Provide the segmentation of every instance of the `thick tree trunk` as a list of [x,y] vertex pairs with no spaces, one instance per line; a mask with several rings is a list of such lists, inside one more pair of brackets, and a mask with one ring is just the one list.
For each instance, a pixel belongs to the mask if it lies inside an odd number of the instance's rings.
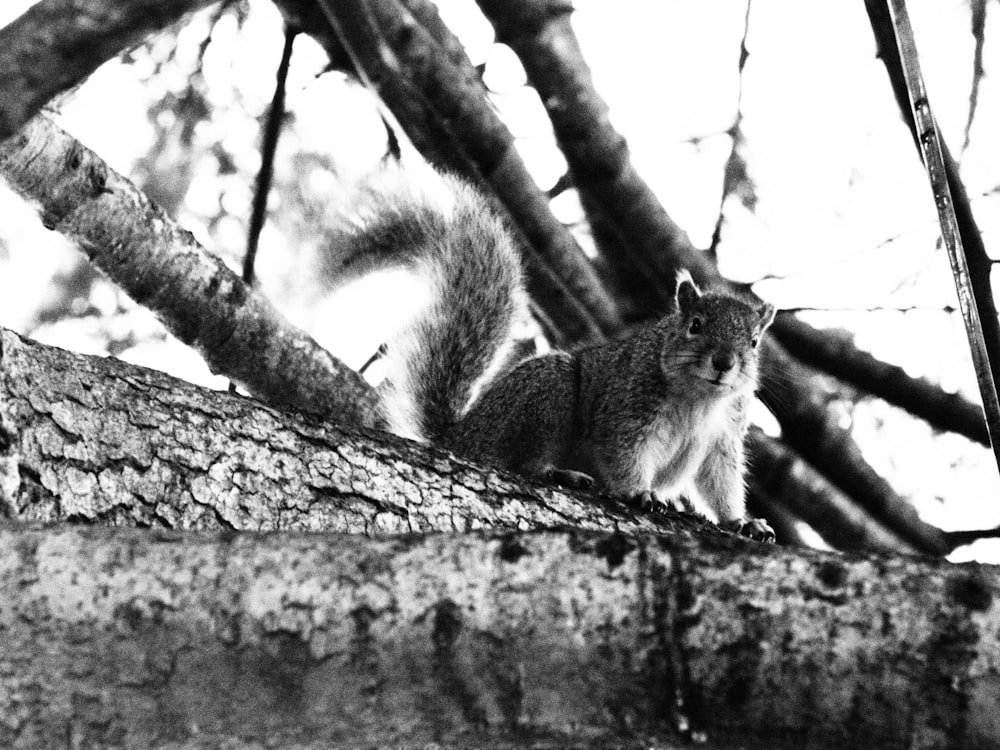
[[1000,741],[996,704],[1000,693],[1000,577],[996,569],[787,552],[734,539],[712,544],[573,531],[371,539],[291,534],[226,536],[68,528],[42,531],[0,529],[0,747],[203,748],[235,745],[308,748],[436,743],[453,745],[674,746],[682,699],[695,732],[706,737],[705,747],[833,748],[994,748]]

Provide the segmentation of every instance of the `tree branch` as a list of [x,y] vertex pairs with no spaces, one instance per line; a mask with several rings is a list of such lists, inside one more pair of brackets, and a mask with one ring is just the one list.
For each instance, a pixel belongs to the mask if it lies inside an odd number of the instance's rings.
[[142,41],[149,35],[177,21],[187,13],[211,4],[214,0],[130,0],[126,2],[106,0],[41,0],[0,31],[0,117],[0,141],[13,135],[53,97],[81,82],[105,61]]
[[775,334],[787,351],[801,361],[905,410],[929,423],[935,429],[955,432],[984,445],[990,445],[981,407],[956,394],[947,393],[938,386],[924,379],[911,377],[900,367],[888,364],[857,348],[851,338],[828,331],[820,331],[791,315],[781,315],[781,324],[775,326]]
[[826,542],[838,549],[862,551],[868,550],[894,554],[915,554],[919,549],[891,531],[840,491],[804,460],[779,441],[772,439],[755,429],[750,431],[747,446],[753,471],[750,477],[751,494],[762,496],[808,524],[823,537]]
[[305,748],[439,744],[450,746],[680,746],[671,708],[679,692],[690,699],[692,726],[704,733],[706,750],[725,747],[896,748],[904,745],[987,748],[1000,742],[995,714],[1000,578],[995,568],[790,553],[772,546],[752,555],[742,540],[702,547],[683,541],[576,532],[439,535],[378,540],[332,535],[190,535],[66,527],[46,530],[0,528],[0,617],[5,647],[0,652],[0,743],[7,747],[112,746],[160,748],[259,745]]
[[95,265],[139,303],[151,309],[175,336],[198,350],[214,372],[228,376],[268,403],[297,408],[346,423],[372,425],[378,422],[377,396],[358,374],[334,358],[300,330],[289,325],[263,296],[249,289],[223,262],[209,253],[122,176],[46,118],[39,116],[28,123],[17,136],[0,143],[0,175],[24,198],[40,205],[43,224],[70,237]]
[[0,514],[23,520],[70,520],[98,524],[246,530],[306,529],[370,534],[468,530],[475,528],[535,528],[565,525],[633,533],[692,533],[712,526],[687,516],[643,513],[587,495],[565,493],[470,464],[441,451],[380,433],[357,432],[290,413],[280,413],[247,399],[193,386],[161,373],[111,359],[79,355],[33,343],[0,328],[0,510]]
[[763,397],[782,427],[782,438],[816,469],[886,527],[922,552],[935,555],[947,554],[951,549],[941,530],[922,521],[911,504],[897,493],[865,460],[849,432],[841,427],[810,383],[813,373],[793,359],[773,340],[765,339],[763,343],[762,371],[764,384]]
[[[605,219],[614,222],[630,248],[616,253],[615,265],[640,264],[651,279],[672,279],[679,264],[683,265],[702,281],[716,277],[717,273],[704,255],[693,248],[687,235],[669,217],[657,198],[632,165],[626,141],[611,125],[608,107],[594,87],[591,75],[570,23],[571,3],[562,0],[476,0],[495,28],[498,40],[507,44],[517,53],[532,85],[538,92],[551,120],[560,146],[572,171],[576,187],[602,209]],[[604,245],[601,250],[614,253],[614,245]]]
[[[976,304],[985,340],[993,383],[1000,383],[1000,319],[993,296],[991,276],[992,262],[988,255],[973,214],[968,196],[959,174],[958,166],[947,145],[941,141],[947,182],[956,215],[960,237],[965,251]],[[910,108],[903,70],[896,44],[886,0],[866,0],[865,5],[874,34],[879,56],[884,65],[903,120],[906,124],[919,151],[919,138]]]

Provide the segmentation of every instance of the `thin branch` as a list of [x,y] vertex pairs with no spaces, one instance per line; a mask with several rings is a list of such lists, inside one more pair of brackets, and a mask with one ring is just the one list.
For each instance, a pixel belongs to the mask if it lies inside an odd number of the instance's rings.
[[975,41],[973,64],[972,79],[969,100],[969,109],[964,131],[964,137],[959,158],[961,159],[969,147],[971,130],[978,107],[980,89],[985,73],[983,62],[983,53],[985,41],[985,29],[987,9],[987,0],[969,0],[971,15],[971,32]]
[[720,197],[718,214],[711,240],[709,255],[717,264],[717,253],[720,242],[725,218],[724,209],[725,203],[729,196],[738,195],[741,202],[747,209],[752,209],[756,202],[755,188],[749,177],[747,165],[739,150],[744,142],[742,130],[742,103],[744,91],[744,73],[749,54],[747,46],[752,0],[747,0],[743,34],[740,41],[740,54],[738,62],[738,85],[734,120],[727,133],[731,141],[731,148],[724,167],[722,188]]
[[214,372],[228,376],[268,403],[294,407],[352,424],[377,424],[377,396],[358,374],[335,359],[304,333],[288,324],[264,297],[247,288],[223,262],[208,252],[122,176],[44,116],[31,120],[15,137],[0,143],[0,174],[23,198],[40,205],[42,223],[72,239],[95,265],[139,303],[151,309],[176,337],[197,349]]
[[[912,116],[919,149],[937,209],[942,241],[948,255],[983,404],[983,408],[998,470],[1000,470],[1000,406],[983,327],[967,260],[944,159],[943,141],[931,108],[921,71],[913,32],[904,0],[888,0],[892,31],[899,55],[899,61]],[[992,304],[990,314],[996,324],[998,312]],[[999,339],[993,342],[994,348],[1000,348]]]
[[242,277],[245,284],[252,287],[254,283],[254,264],[257,252],[259,237],[266,217],[268,200],[272,181],[275,155],[285,112],[285,100],[287,76],[290,64],[294,40],[297,34],[293,28],[286,26],[285,31],[283,48],[276,75],[276,84],[270,107],[267,113],[261,148],[261,163],[257,178],[248,232],[247,246],[243,262]]
[[878,305],[876,306],[799,306],[782,308],[782,313],[793,314],[803,312],[865,313],[888,312],[899,313],[922,312],[932,312],[952,315],[958,312],[958,308],[950,305],[916,305],[898,306]]
[[[1000,382],[1000,321],[993,295],[990,274],[993,263],[987,254],[980,232],[974,218],[967,192],[959,176],[957,164],[951,155],[946,143],[941,143],[945,173],[953,207],[956,213],[959,233],[968,263],[975,301],[986,344],[993,383]],[[877,44],[878,56],[884,64],[902,117],[910,130],[915,146],[920,150],[920,140],[910,107],[906,83],[886,0],[866,0],[865,4]]]

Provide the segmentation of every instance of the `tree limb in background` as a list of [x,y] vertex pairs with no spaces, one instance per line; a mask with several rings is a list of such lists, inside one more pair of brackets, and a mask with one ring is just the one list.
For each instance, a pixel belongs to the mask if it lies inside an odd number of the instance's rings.
[[587,495],[569,493],[474,465],[442,451],[380,433],[361,433],[296,414],[279,412],[248,399],[198,387],[155,371],[108,358],[81,355],[38,344],[0,328],[0,517],[23,521],[64,521],[184,529],[336,531],[371,535],[566,526],[632,533],[711,534],[716,529],[694,517],[663,513],[644,513]]
[[888,364],[857,348],[852,337],[832,331],[820,331],[794,316],[782,315],[782,324],[775,329],[778,339],[788,352],[806,364],[903,409],[927,422],[937,430],[955,432],[984,445],[989,445],[988,435],[980,406],[956,394],[947,393],[938,386],[922,378],[911,377],[900,367]]
[[739,540],[700,546],[680,540],[567,531],[439,535],[386,539],[298,534],[179,534],[65,527],[45,530],[0,528],[0,623],[3,627],[1,714],[0,740],[6,747],[295,747],[301,750],[435,744],[450,747],[688,747],[672,728],[671,705],[678,690],[690,696],[690,717],[707,750],[736,747],[895,748],[903,737],[914,747],[988,748],[999,745],[994,664],[1000,662],[1000,637],[995,627],[1000,585],[997,568],[793,552],[770,546],[751,555]]
[[[632,249],[616,262],[636,262],[646,269],[651,279],[672,279],[679,264],[685,266],[700,280],[715,278],[716,273],[705,255],[694,249],[684,231],[672,221],[654,194],[632,165],[626,141],[611,125],[607,106],[594,87],[590,72],[570,24],[572,4],[566,0],[476,0],[495,28],[498,40],[510,46],[521,60],[531,84],[538,92],[552,122],[559,144],[572,170],[576,187],[602,208],[605,218],[616,223]],[[614,252],[610,246],[601,250]]]
[[[985,340],[993,383],[1000,383],[1000,321],[993,295],[991,279],[992,262],[986,252],[982,237],[974,218],[967,192],[960,178],[958,167],[946,143],[941,142],[947,180],[969,269],[976,304]],[[892,23],[885,0],[864,0],[874,34],[879,56],[885,66],[900,112],[919,150],[919,138],[910,108],[905,79],[895,39]]]
[[209,253],[130,183],[88,149],[40,115],[28,123],[16,136],[0,143],[0,174],[23,198],[40,205],[43,224],[66,235],[77,244],[90,260],[137,302],[149,308],[179,340],[197,349],[214,372],[228,376],[268,403],[293,407],[349,424],[374,425],[378,422],[377,396],[358,374],[338,361],[304,333],[288,324],[264,297],[250,289],[218,258]]
[[765,435],[759,429],[752,429],[746,442],[753,471],[750,476],[750,494],[765,498],[768,503],[787,509],[792,515],[805,521],[823,537],[825,541],[837,549],[861,551],[869,550],[892,554],[915,554],[919,549],[886,528],[850,498],[838,490],[811,466],[781,442]]
[[184,14],[211,4],[211,0],[130,0],[126,2],[107,0],[41,0],[0,31],[0,135],[0,141],[13,135],[48,101],[82,81],[104,62],[181,18]]
[[[763,399],[781,424],[783,440],[830,481],[892,532],[924,553],[939,555],[950,551],[941,530],[922,521],[911,504],[897,493],[865,460],[848,430],[842,428],[810,383],[813,373],[792,358],[772,339],[764,339],[762,361]],[[787,384],[788,393],[779,395],[778,389],[768,387],[769,380]]]
[[[452,64],[447,54],[396,0],[376,0],[367,4],[355,0],[333,3],[322,0],[321,4],[328,10],[332,24],[339,25],[357,53],[365,42],[379,46],[379,56],[365,52],[366,63],[395,68],[379,75],[393,74],[404,79],[413,94],[423,99],[476,167],[476,171],[502,202],[515,224],[523,233],[545,264],[583,305],[603,332],[612,332],[621,327],[615,304],[603,288],[592,267],[569,232],[552,215],[545,196],[537,187],[516,151],[513,137],[486,99],[481,81],[471,65],[460,67]],[[393,99],[380,92],[390,109],[394,107]],[[545,296],[535,296],[536,301],[548,308]],[[396,111],[397,118],[406,129],[408,122]],[[357,33],[368,25],[373,33]],[[384,63],[391,55],[392,65]]]
[[590,191],[577,190],[592,237],[600,251],[594,262],[606,283],[618,293],[618,303],[628,321],[648,321],[651,311],[669,310],[673,298],[672,291],[666,284],[653,283],[648,272],[629,250],[630,242],[618,222],[609,216]]
[[[431,0],[400,0],[401,4],[405,9],[426,32],[430,34],[439,47],[444,51],[454,67],[458,70],[463,70],[468,72],[475,71],[481,83],[481,71],[474,66],[468,56],[463,45],[444,22],[439,13],[437,8]],[[486,86],[482,86],[484,93]]]

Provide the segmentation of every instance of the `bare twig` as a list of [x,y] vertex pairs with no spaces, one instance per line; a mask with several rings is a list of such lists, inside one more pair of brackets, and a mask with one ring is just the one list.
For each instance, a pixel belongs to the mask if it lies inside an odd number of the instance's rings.
[[959,157],[960,160],[969,147],[971,130],[977,112],[981,82],[986,73],[983,64],[983,52],[985,40],[985,29],[987,6],[987,0],[970,0],[971,20],[971,31],[975,41],[975,46],[973,58],[973,72],[969,100],[969,109],[966,124],[964,130],[964,137]]
[[292,27],[286,26],[282,53],[276,75],[276,84],[270,108],[267,114],[262,140],[261,153],[261,164],[257,179],[248,231],[247,246],[243,264],[242,275],[243,280],[249,287],[254,285],[254,264],[257,252],[259,237],[266,217],[268,198],[272,181],[275,154],[285,111],[285,100],[287,76],[295,37],[297,33]]
[[742,107],[744,88],[744,72],[749,53],[747,46],[752,0],[747,0],[743,34],[740,43],[740,56],[738,62],[738,85],[734,120],[727,133],[731,140],[731,149],[724,168],[723,183],[720,198],[718,215],[711,239],[709,255],[716,262],[725,217],[724,210],[725,202],[730,195],[738,195],[742,204],[751,210],[756,202],[754,186],[749,177],[747,165],[739,149],[743,144],[742,122],[743,118]]

